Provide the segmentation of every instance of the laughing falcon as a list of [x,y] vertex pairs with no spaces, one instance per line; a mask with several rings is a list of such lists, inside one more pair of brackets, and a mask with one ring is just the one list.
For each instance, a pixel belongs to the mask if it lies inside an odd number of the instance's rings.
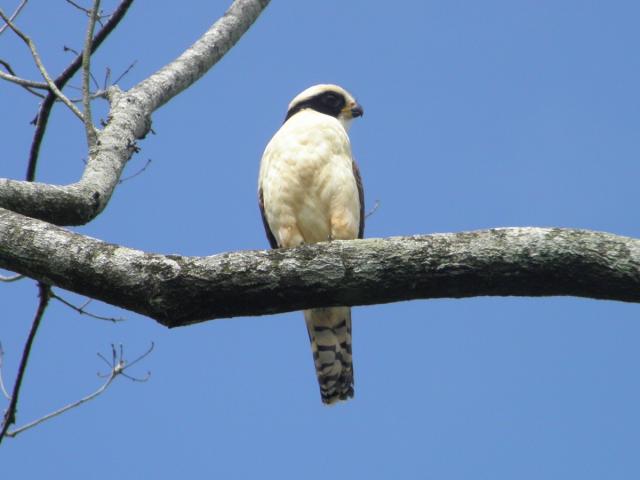
[[[284,123],[268,144],[262,157],[259,176],[258,194],[264,227],[272,248],[284,248],[325,241],[362,238],[364,229],[364,201],[362,184],[358,168],[352,157],[350,142],[347,132],[352,119],[363,115],[363,109],[348,92],[339,86],[322,84],[308,88],[293,99],[289,105]],[[331,307],[305,310],[304,315],[311,345],[322,401],[328,405],[353,396],[353,377],[351,337],[351,307]]]

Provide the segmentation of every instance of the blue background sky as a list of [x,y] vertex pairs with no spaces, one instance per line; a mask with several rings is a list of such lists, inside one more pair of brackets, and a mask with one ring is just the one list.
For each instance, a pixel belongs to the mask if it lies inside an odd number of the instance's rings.
[[[120,379],[102,397],[15,439],[7,439],[0,448],[0,469],[6,478],[319,478],[558,479],[640,479],[640,306],[572,298],[481,298],[409,302],[354,309],[355,400],[332,408],[322,407],[301,313],[215,321],[170,331],[149,319],[96,302],[93,312],[128,318],[118,326],[80,316],[55,301],[49,309],[35,344],[17,416],[21,425],[99,387],[96,371],[105,371],[95,352],[109,353],[110,342],[123,343],[130,359],[155,342],[156,350],[133,374],[153,373],[146,385]],[[132,173],[152,159],[145,173],[119,186],[107,210],[91,224],[76,230],[107,241],[153,252],[199,255],[267,247],[256,202],[256,180],[262,149],[281,123],[290,98],[310,85],[329,81],[347,87],[365,108],[365,117],[351,128],[353,149],[363,175],[367,204],[381,203],[364,232],[369,237],[459,231],[502,226],[578,227],[640,237],[638,178],[640,146],[640,3],[633,1],[506,0],[373,2],[335,0],[320,2],[274,1],[240,43],[202,80],[153,115],[153,130],[126,171]],[[95,57],[94,72],[101,79],[107,65],[117,74],[137,59],[136,67],[120,84],[127,89],[177,56],[225,10],[229,2],[140,0]],[[61,46],[81,48],[86,18],[63,1],[31,1],[17,23],[33,36],[51,73],[58,74],[71,59]],[[1,177],[23,178],[37,102],[16,86],[0,82]],[[37,179],[60,184],[78,180],[86,153],[82,125],[58,105],[43,146]],[[11,384],[36,304],[36,286],[26,281],[0,285],[0,336],[5,352],[5,380]],[[0,38],[0,55],[22,75],[38,79],[26,49],[7,31]],[[17,1],[0,0],[3,10],[12,11]],[[106,12],[116,3],[104,1]]]

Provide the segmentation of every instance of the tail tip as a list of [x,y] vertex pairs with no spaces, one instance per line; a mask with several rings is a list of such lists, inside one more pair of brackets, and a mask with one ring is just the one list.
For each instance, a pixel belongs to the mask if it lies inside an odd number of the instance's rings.
[[347,388],[343,390],[335,390],[328,392],[321,391],[321,399],[323,403],[328,406],[334,405],[342,401],[346,401],[354,397],[354,390],[352,385]]

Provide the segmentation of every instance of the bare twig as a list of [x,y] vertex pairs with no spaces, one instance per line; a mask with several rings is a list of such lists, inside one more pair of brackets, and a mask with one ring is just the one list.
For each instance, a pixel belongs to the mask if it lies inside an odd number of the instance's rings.
[[[120,80],[126,76],[138,61],[133,61],[127,68],[114,82],[110,83],[111,79],[111,70],[108,66],[105,71],[105,76],[102,88],[93,74],[89,71],[91,79],[96,87],[96,91],[90,93],[89,97],[92,101],[97,98],[107,98],[108,88],[117,84]],[[84,103],[84,97],[82,98],[69,98],[74,103]],[[82,91],[83,87],[77,87],[73,85],[69,85],[68,88],[70,89]],[[43,84],[44,88],[48,89],[47,84]],[[42,99],[45,96],[40,95]]]
[[83,12],[87,15],[91,15],[91,10],[84,7],[80,5],[72,0],[65,0],[66,2],[74,7],[79,10]]
[[107,66],[105,70],[105,75],[103,83],[103,89],[106,90],[109,83],[111,79],[111,68]]
[[[136,60],[132,62],[123,73],[116,78],[112,85],[117,85],[121,79],[125,77],[136,64],[137,62],[137,60]],[[105,88],[106,90],[106,86],[105,84]]]
[[41,98],[45,98],[44,95],[34,90],[34,88],[37,88],[49,91],[49,88],[47,84],[42,82],[37,82],[19,77],[16,74],[9,63],[5,61],[0,59],[0,64],[9,72],[8,74],[4,72],[0,71],[0,78],[15,83],[24,88],[31,93]]
[[4,416],[0,433],[0,443],[7,434],[9,427],[15,423],[15,417],[21,385],[26,369],[33,342],[50,299],[50,295],[51,291],[50,286],[40,282],[38,285],[40,298],[37,310],[26,342],[23,351],[22,357],[19,365],[15,383],[13,389],[9,406]]
[[90,85],[91,74],[90,69],[90,64],[91,50],[95,25],[100,5],[100,0],[94,0],[94,4],[90,13],[83,52],[82,63],[83,80],[82,87],[84,118],[85,129],[87,138],[87,143],[89,147],[93,146],[97,140],[97,134],[93,124],[91,112]]
[[26,278],[24,275],[20,274],[16,274],[14,275],[8,276],[0,275],[0,282],[8,283],[12,282]]
[[[9,74],[5,73],[0,70],[0,78],[7,81],[11,82],[24,87],[44,89],[47,90],[49,88],[47,84],[26,79]],[[40,94],[37,94],[43,98],[44,96]],[[36,93],[35,91],[31,93]]]
[[[30,149],[29,160],[27,171],[27,180],[32,181],[35,177],[36,170],[40,147],[46,130],[51,110],[55,102],[57,96],[50,92],[42,104],[35,120],[36,127]],[[92,43],[91,51],[93,54],[112,31],[113,31],[124,17],[133,0],[123,0],[103,27],[95,36]],[[75,74],[81,66],[82,60],[82,56],[78,55],[72,63],[56,78],[55,83],[59,88],[63,88],[66,84]]]
[[4,384],[3,375],[3,367],[4,351],[2,347],[2,344],[0,342],[0,390],[2,394],[7,400],[11,400],[11,397],[8,393]]
[[150,371],[142,378],[132,377],[124,372],[149,355],[155,347],[153,341],[150,347],[147,351],[131,362],[127,363],[125,359],[122,345],[119,346],[119,350],[117,352],[115,345],[111,344],[112,354],[111,362],[99,352],[98,355],[110,368],[110,372],[104,375],[98,374],[99,377],[106,378],[105,383],[92,393],[84,397],[42,417],[5,434],[9,437],[13,437],[50,419],[60,415],[89,401],[97,397],[105,391],[119,375],[136,382],[144,382],[148,380],[150,376]]
[[[72,0],[65,0],[67,3],[73,6],[77,9],[83,12],[88,16],[92,15],[91,14],[91,10],[80,5]],[[111,16],[108,14],[98,14],[97,18],[97,22],[102,26],[102,19]]]
[[37,82],[19,77],[9,74],[0,71],[0,79],[2,79],[14,83],[27,89],[31,93],[41,98],[45,98],[45,96],[39,93],[32,90],[34,88],[44,89],[48,89],[47,85],[40,82]]
[[147,169],[150,164],[152,160],[148,159],[144,166],[136,172],[133,174],[123,178],[119,180],[119,184],[136,177],[142,173]]
[[[104,90],[100,89],[90,94],[89,98],[92,100],[99,98],[107,98],[107,90]],[[81,103],[85,100],[82,98],[70,98],[70,100],[74,103]],[[86,164],[86,160],[84,163]]]
[[[21,2],[16,9],[9,18],[12,22],[14,21],[17,16],[29,0],[22,0]],[[1,27],[0,28],[0,34],[1,34],[5,31],[8,26],[8,23],[4,23],[6,24]]]
[[51,298],[55,299],[82,315],[85,315],[95,319],[107,321],[114,323],[125,321],[125,319],[123,318],[107,317],[94,314],[84,309],[86,306],[94,300],[89,298],[82,306],[77,306],[61,297],[56,294],[55,292],[51,291]]
[[49,75],[43,63],[31,38],[18,29],[4,13],[0,9],[0,16],[9,26],[25,43],[29,48],[36,64],[41,74],[46,81],[51,91],[55,93],[55,94],[80,120],[85,121],[82,113],[62,92],[56,85],[52,78]]
[[65,45],[64,47],[63,45],[63,51],[66,52],[71,52],[78,56],[82,55],[78,52],[78,51],[71,47],[69,47]]
[[380,203],[377,199],[374,203],[373,207],[365,214],[365,218],[368,218],[374,214],[375,214],[378,209],[380,205]]

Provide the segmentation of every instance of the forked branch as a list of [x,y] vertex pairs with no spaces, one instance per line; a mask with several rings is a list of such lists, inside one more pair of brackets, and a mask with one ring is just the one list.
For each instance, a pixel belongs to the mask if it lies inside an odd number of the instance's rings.
[[148,350],[134,360],[129,362],[125,361],[123,345],[121,345],[117,348],[112,343],[111,348],[112,354],[110,360],[98,352],[98,356],[110,367],[110,371],[106,374],[102,374],[98,373],[98,376],[107,380],[96,390],[90,394],[76,401],[70,403],[52,412],[22,426],[13,430],[5,432],[7,437],[14,437],[23,432],[47,421],[96,398],[107,390],[109,387],[118,376],[122,376],[134,382],[146,382],[150,376],[150,371],[143,377],[134,377],[125,372],[130,368],[148,356],[154,350],[154,343],[152,342]]

